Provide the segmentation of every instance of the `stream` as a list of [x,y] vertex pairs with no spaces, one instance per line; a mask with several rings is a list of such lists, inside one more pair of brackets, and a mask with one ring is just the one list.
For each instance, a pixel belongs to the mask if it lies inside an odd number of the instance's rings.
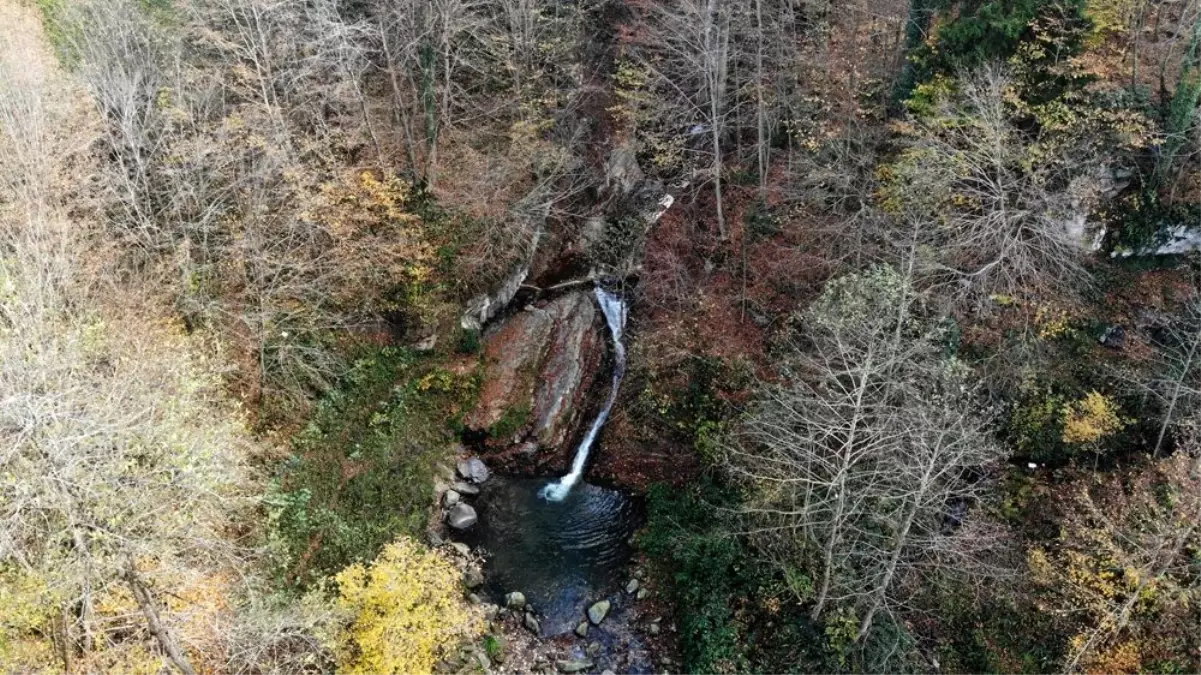
[[[642,503],[623,492],[582,482],[589,457],[616,400],[626,363],[626,351],[622,340],[627,316],[626,301],[597,284],[593,294],[604,316],[613,349],[612,370],[608,395],[577,448],[569,473],[548,484],[544,478],[494,477],[483,484],[474,504],[479,516],[477,524],[460,535],[463,542],[482,551],[486,560],[484,594],[501,605],[507,592],[520,591],[534,607],[541,622],[541,634],[548,636],[570,634],[583,617],[586,606],[603,598],[615,599],[615,616],[623,610],[621,598],[631,551],[631,537],[643,521]],[[623,632],[612,619],[599,633]]]
[[544,635],[569,634],[582,619],[585,606],[618,590],[623,583],[631,548],[629,539],[643,521],[642,505],[621,492],[585,483],[578,484],[562,501],[550,502],[538,496],[545,480],[495,477],[485,483],[475,503],[480,515],[479,523],[461,536],[463,542],[483,550],[487,560],[484,591],[492,601],[502,605],[505,592],[521,591],[538,612]]
[[626,363],[626,352],[623,340],[623,336],[627,315],[627,304],[620,297],[607,291],[598,284],[594,290],[597,301],[605,317],[612,338],[614,350],[614,361],[610,391],[604,404],[578,448],[569,473],[556,482],[548,484],[539,492],[540,496],[549,501],[561,501],[568,495],[575,484],[583,475],[591,448],[615,404],[621,381],[624,375]]

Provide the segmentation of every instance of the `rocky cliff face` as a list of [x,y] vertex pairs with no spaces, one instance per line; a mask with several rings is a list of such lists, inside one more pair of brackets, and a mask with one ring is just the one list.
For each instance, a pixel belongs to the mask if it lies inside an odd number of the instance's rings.
[[[582,222],[566,229],[571,234],[534,239],[536,249],[501,289],[473,301],[462,322],[465,329],[486,326],[483,337],[485,369],[479,404],[464,420],[471,435],[484,438],[489,462],[514,473],[559,473],[568,465],[573,449],[570,442],[588,408],[588,397],[600,373],[607,346],[607,334],[602,317],[591,295],[594,278],[626,279],[637,274],[648,231],[673,202],[661,184],[643,176],[631,147],[619,145],[610,152],[603,168],[601,196]],[[504,317],[503,310],[524,286],[550,298]]]
[[[561,469],[571,451],[566,445],[582,414],[588,392],[596,378],[605,350],[603,326],[592,298],[586,289],[563,294],[539,306],[530,307],[509,317],[484,335],[485,372],[479,404],[465,419],[466,426],[472,431],[486,435],[486,445],[495,453],[494,458],[515,471]],[[540,453],[539,449],[555,449],[550,453]]]

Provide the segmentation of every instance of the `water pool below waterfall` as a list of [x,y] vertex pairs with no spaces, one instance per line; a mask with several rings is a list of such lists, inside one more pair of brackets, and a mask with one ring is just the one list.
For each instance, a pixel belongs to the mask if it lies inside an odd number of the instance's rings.
[[561,501],[549,501],[539,497],[539,492],[546,484],[546,480],[497,477],[486,482],[474,503],[480,517],[476,525],[458,536],[463,542],[486,551],[484,591],[494,603],[503,604],[504,593],[520,590],[540,617],[544,636],[569,633],[582,618],[588,603],[611,595],[623,584],[631,551],[630,538],[643,521],[643,503],[621,492],[581,482]]

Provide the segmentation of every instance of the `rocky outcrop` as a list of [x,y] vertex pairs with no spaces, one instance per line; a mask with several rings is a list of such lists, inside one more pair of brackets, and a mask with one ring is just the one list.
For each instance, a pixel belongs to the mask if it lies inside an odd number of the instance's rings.
[[[538,307],[531,307],[508,318],[485,336],[485,373],[479,404],[464,420],[468,428],[488,435],[488,445],[496,450],[533,443],[542,448],[557,448],[563,444],[580,417],[585,396],[595,377],[605,348],[604,335],[596,306],[587,289],[566,293]],[[517,455],[528,457],[535,455],[537,448],[523,447]]]

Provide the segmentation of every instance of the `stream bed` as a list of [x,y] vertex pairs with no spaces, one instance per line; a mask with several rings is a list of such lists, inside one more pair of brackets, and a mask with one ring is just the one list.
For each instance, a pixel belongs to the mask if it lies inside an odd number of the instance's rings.
[[645,518],[642,502],[618,491],[580,482],[562,501],[549,501],[539,496],[547,480],[496,476],[485,483],[474,502],[480,521],[456,537],[474,548],[482,549],[486,557],[484,594],[493,602],[503,605],[505,592],[521,591],[541,619],[543,636],[569,634],[583,618],[587,604],[615,594],[623,584],[631,552],[630,538]]

